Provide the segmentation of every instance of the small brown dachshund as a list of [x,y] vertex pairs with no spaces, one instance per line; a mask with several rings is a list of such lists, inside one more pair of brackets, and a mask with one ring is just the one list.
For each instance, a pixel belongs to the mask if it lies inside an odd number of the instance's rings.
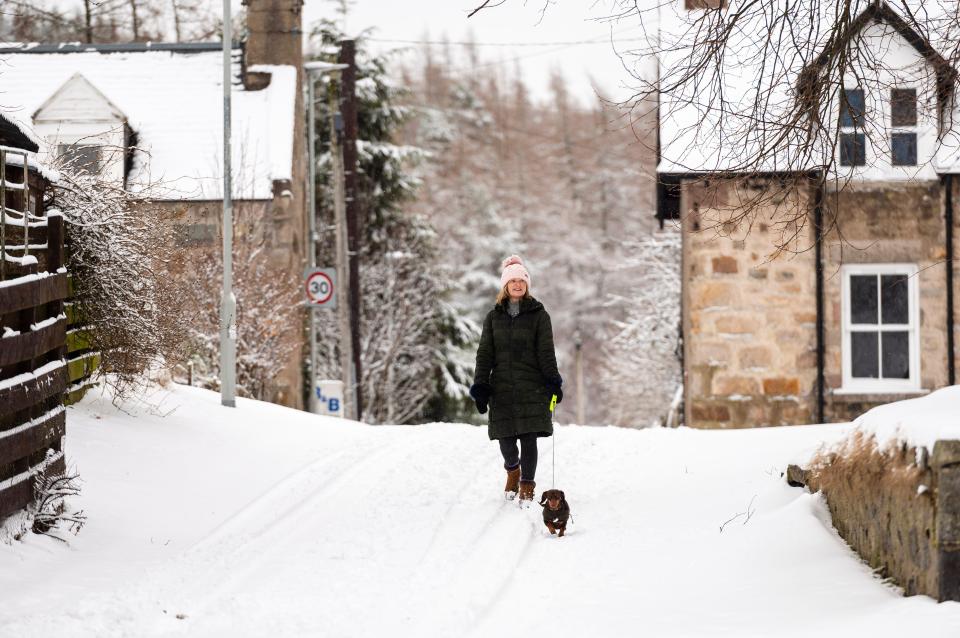
[[562,490],[554,489],[544,491],[539,503],[543,508],[543,520],[551,535],[556,534],[560,537],[564,536],[565,531],[570,514],[570,509]]

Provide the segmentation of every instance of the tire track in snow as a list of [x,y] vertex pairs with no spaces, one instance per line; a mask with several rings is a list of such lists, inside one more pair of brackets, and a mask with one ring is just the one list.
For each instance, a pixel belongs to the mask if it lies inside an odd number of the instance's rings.
[[[248,588],[254,574],[271,571],[269,567],[276,559],[277,554],[286,555],[290,554],[290,546],[299,540],[314,544],[318,537],[309,530],[310,526],[299,525],[303,520],[316,516],[319,511],[343,511],[349,504],[336,502],[363,476],[367,484],[380,485],[384,475],[394,472],[398,464],[403,464],[412,456],[419,456],[432,442],[426,437],[401,438],[399,446],[394,434],[388,440],[379,445],[372,454],[369,448],[363,446],[358,453],[362,458],[354,460],[345,471],[336,473],[335,477],[318,490],[312,489],[315,482],[328,479],[328,475],[319,476],[308,472],[299,472],[283,494],[273,494],[284,511],[268,515],[268,523],[252,535],[228,536],[211,547],[201,562],[215,562],[225,554],[231,562],[238,566],[230,571],[226,580],[214,570],[196,569],[202,573],[210,571],[210,577],[218,580],[213,586],[195,586],[199,593],[190,606],[195,616],[202,617],[223,600]],[[263,517],[265,513],[258,508],[246,512],[246,516],[256,519]],[[290,506],[287,496],[290,491],[305,495]],[[346,498],[362,498],[363,494],[347,494]],[[328,500],[322,508],[313,506],[322,500]],[[384,461],[392,458],[397,459],[389,463]],[[198,581],[207,580],[202,576]]]
[[330,457],[320,457],[293,471],[266,490],[211,531],[192,547],[196,549],[215,543],[230,535],[238,528],[246,528],[263,516],[253,516],[251,512],[269,507],[281,497],[281,492],[295,490],[306,474],[312,473],[328,465],[336,466],[338,462],[349,456],[347,452],[341,451]]
[[[420,453],[431,441],[423,436],[406,439],[398,447],[396,435],[391,435],[371,451],[369,443],[374,437],[361,442],[352,452],[328,455],[289,474],[200,541],[181,554],[149,567],[151,571],[119,588],[82,597],[76,604],[43,619],[45,625],[61,631],[68,626],[70,636],[111,636],[194,635],[193,620],[216,615],[218,605],[235,593],[249,588],[255,574],[272,561],[274,552],[289,553],[289,543],[272,541],[286,528],[295,528],[298,520],[309,514],[310,505],[318,499],[344,492],[352,480],[363,474],[373,475],[391,472],[397,463],[383,463],[384,459],[398,456],[405,460],[411,453]],[[332,472],[334,477],[317,491],[312,488],[317,483],[329,479]],[[174,615],[181,612],[187,613],[187,621],[175,620]],[[291,506],[290,494],[304,495]],[[207,633],[200,631],[198,635],[223,635],[217,631]],[[245,526],[255,527],[254,532],[244,532]],[[267,524],[255,525],[265,519]]]
[[[351,519],[340,522],[331,536],[318,535],[290,519],[279,523],[292,533],[268,543],[268,537],[260,538],[253,548],[254,556],[237,556],[235,561],[246,563],[241,573],[234,574],[227,583],[216,582],[216,595],[208,597],[198,606],[194,600],[191,615],[201,621],[192,629],[202,635],[219,635],[226,630],[222,607],[234,607],[242,614],[251,613],[245,607],[251,596],[250,582],[256,582],[260,589],[267,583],[280,582],[277,575],[286,572],[289,577],[283,579],[282,584],[296,581],[301,590],[297,595],[303,597],[305,592],[332,585],[355,591],[356,584],[351,584],[361,573],[378,573],[378,562],[392,553],[383,546],[383,537],[363,523],[352,520],[359,513],[374,509],[385,485],[393,484],[406,491],[424,482],[433,490],[436,482],[432,475],[421,473],[411,460],[430,458],[428,452],[439,453],[436,437],[425,431],[422,436],[408,432],[395,439],[391,436],[383,454],[350,473],[364,476],[356,493],[332,485],[316,498],[326,498],[325,509],[334,512],[347,513]],[[355,618],[350,635],[373,635],[381,633],[386,619],[399,613],[383,607],[374,616],[361,609],[352,614],[340,607],[336,611],[339,616]],[[315,547],[327,542],[334,550],[345,542],[348,556],[316,556]],[[304,551],[299,566],[282,565],[284,557],[290,555],[290,545],[300,545]],[[375,591],[388,590],[392,599],[402,589],[378,582],[371,589],[364,587],[366,596],[376,596]],[[370,555],[364,557],[354,556],[357,547],[363,547],[365,542],[371,543]],[[298,579],[307,563],[314,568],[309,580]],[[301,516],[312,511],[307,500],[297,511]],[[309,616],[296,609],[294,613],[302,617],[313,617],[316,623],[322,621],[323,615]],[[348,476],[336,483],[354,485],[356,476]],[[273,617],[261,619],[254,617],[251,627],[259,622],[276,622]],[[449,443],[452,449],[462,449],[462,439]],[[360,626],[375,626],[376,630],[362,631]],[[408,579],[404,578],[401,587],[408,588]],[[297,618],[289,618],[286,622],[295,623]],[[391,514],[383,514],[384,518],[392,518]],[[400,481],[392,480],[396,476],[402,477]]]
[[[416,562],[419,564],[426,560],[440,540],[453,526],[451,521],[454,511],[465,508],[475,508],[475,504],[466,503],[460,498],[450,503],[440,517],[440,524],[435,527],[426,546]],[[475,464],[474,472],[462,482],[458,494],[468,493],[468,487],[477,483],[476,479],[489,470],[488,464],[484,458]],[[478,525],[481,529],[491,522],[497,515],[499,510],[493,512]]]

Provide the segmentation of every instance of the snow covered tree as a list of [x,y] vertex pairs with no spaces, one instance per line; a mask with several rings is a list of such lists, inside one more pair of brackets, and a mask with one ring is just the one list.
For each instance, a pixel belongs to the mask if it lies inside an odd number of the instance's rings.
[[[188,42],[208,40],[219,32],[221,15],[216,5],[205,0],[114,0],[106,1],[84,0],[5,0],[0,17],[0,37],[8,41],[31,42],[86,42],[90,43],[164,41]],[[238,28],[243,20],[238,20]]]
[[624,426],[637,425],[637,417],[649,419],[648,424],[664,425],[671,401],[681,381],[680,360],[680,233],[674,229],[670,228],[649,237],[624,242],[629,256],[615,266],[611,274],[625,276],[631,283],[621,291],[606,295],[605,305],[620,317],[611,321],[606,331],[606,344],[603,349],[603,364],[600,368],[599,393],[611,424]]
[[[301,311],[296,282],[278,283],[291,276],[282,269],[271,265],[267,257],[269,234],[267,228],[270,222],[256,202],[236,201],[234,211],[238,240],[234,243],[233,290],[237,298],[237,393],[242,396],[271,401],[277,401],[274,377],[277,370],[283,368],[298,345],[289,327],[299,325]],[[190,287],[188,298],[193,301],[195,317],[189,326],[189,357],[194,366],[194,384],[216,390],[220,390],[220,314],[219,301],[222,288],[222,257],[219,241],[190,251],[190,263],[185,267],[183,277]]]
[[[460,344],[471,340],[474,327],[461,321],[448,302],[451,281],[446,268],[440,263],[434,231],[425,218],[404,212],[403,207],[413,196],[418,184],[408,168],[423,157],[420,148],[395,144],[392,138],[408,112],[395,103],[401,90],[387,80],[386,58],[367,55],[361,39],[357,54],[358,148],[359,162],[358,191],[361,212],[359,270],[361,293],[360,319],[363,410],[364,420],[379,423],[403,423],[448,417],[448,409],[466,396],[470,381],[468,369],[454,355]],[[317,104],[318,142],[318,202],[323,228],[334,229],[329,145],[329,114],[326,99]],[[337,322],[330,313],[319,314],[319,374],[341,379]],[[335,62],[335,48],[341,37],[333,23],[323,22],[313,32],[315,57]],[[322,236],[318,263],[333,262],[335,240],[332,231]]]
[[[411,208],[427,215],[435,227],[454,278],[456,293],[451,300],[461,317],[477,323],[491,306],[498,287],[500,261],[513,251],[522,255],[531,269],[533,294],[546,303],[552,317],[561,369],[566,381],[561,418],[573,421],[577,402],[574,332],[583,335],[585,421],[626,423],[613,415],[619,409],[607,403],[609,396],[633,397],[630,424],[647,425],[668,410],[654,393],[639,397],[620,391],[626,377],[614,379],[604,372],[609,354],[602,345],[621,331],[631,306],[625,302],[634,293],[636,272],[622,265],[638,257],[655,226],[653,206],[653,157],[638,139],[650,135],[653,128],[602,102],[586,107],[570,97],[562,77],[554,76],[552,101],[533,104],[523,82],[483,66],[463,77],[449,71],[456,65],[443,46],[440,56],[426,48],[422,67],[405,69],[404,82],[413,89],[407,99],[415,115],[404,128],[405,140],[427,149],[428,157],[418,168],[423,184]],[[675,353],[658,349],[643,355],[665,357],[663,364],[680,372]],[[464,347],[461,358],[472,366],[476,342]],[[632,349],[646,349],[649,344],[637,340],[624,345]]]

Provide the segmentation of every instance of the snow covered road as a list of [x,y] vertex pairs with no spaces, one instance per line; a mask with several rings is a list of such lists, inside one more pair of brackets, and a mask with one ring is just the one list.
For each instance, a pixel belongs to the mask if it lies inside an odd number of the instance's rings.
[[[104,399],[89,398],[69,413],[68,455],[86,480],[82,502],[90,523],[68,546],[36,535],[13,546],[0,545],[0,636],[464,636],[850,636],[960,636],[960,603],[937,604],[927,597],[904,598],[874,577],[833,532],[820,499],[786,486],[779,472],[790,462],[805,462],[821,442],[839,439],[846,425],[729,432],[562,427],[556,436],[557,486],[565,490],[575,518],[565,539],[550,537],[540,522],[539,506],[525,512],[503,501],[499,453],[482,428],[445,424],[411,427],[366,427],[242,400],[235,411],[220,408],[217,394],[182,387],[152,397],[161,407],[115,409]],[[552,440],[542,441],[538,492],[550,486]]]

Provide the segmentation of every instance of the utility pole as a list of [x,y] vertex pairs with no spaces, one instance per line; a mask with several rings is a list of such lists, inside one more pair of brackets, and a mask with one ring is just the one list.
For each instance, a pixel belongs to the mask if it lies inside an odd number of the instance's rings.
[[231,12],[230,0],[223,1],[223,136],[224,140],[223,175],[223,284],[220,311],[220,360],[221,404],[228,407],[235,407],[236,359],[236,300],[232,288],[232,242],[233,236],[231,167],[231,102],[232,80],[232,49]]
[[[316,267],[316,248],[317,240],[316,215],[316,175],[315,140],[316,136],[315,115],[315,86],[316,78],[307,66],[304,74],[307,81],[307,94],[306,98],[308,141],[308,183],[307,187],[308,201],[308,266],[311,271]],[[317,413],[317,398],[315,389],[317,382],[317,358],[316,309],[313,304],[307,304],[310,354],[309,369],[310,379],[309,386],[308,410],[312,413]]]
[[352,348],[353,352],[353,391],[356,420],[362,420],[362,378],[359,311],[360,305],[359,263],[359,202],[357,188],[358,156],[357,148],[358,126],[355,90],[356,79],[355,44],[354,40],[342,40],[338,62],[347,66],[342,72],[341,95],[344,132],[343,158],[349,264],[350,314]]
[[340,341],[341,372],[344,385],[344,417],[356,420],[359,412],[357,397],[353,383],[352,367],[353,363],[353,339],[350,320],[350,308],[352,304],[352,292],[346,284],[349,280],[350,264],[348,257],[346,210],[344,187],[344,170],[339,139],[343,129],[343,121],[338,110],[338,99],[335,83],[331,83],[328,96],[330,125],[330,153],[333,172],[335,228],[336,236],[336,266],[340,291],[337,306]]

